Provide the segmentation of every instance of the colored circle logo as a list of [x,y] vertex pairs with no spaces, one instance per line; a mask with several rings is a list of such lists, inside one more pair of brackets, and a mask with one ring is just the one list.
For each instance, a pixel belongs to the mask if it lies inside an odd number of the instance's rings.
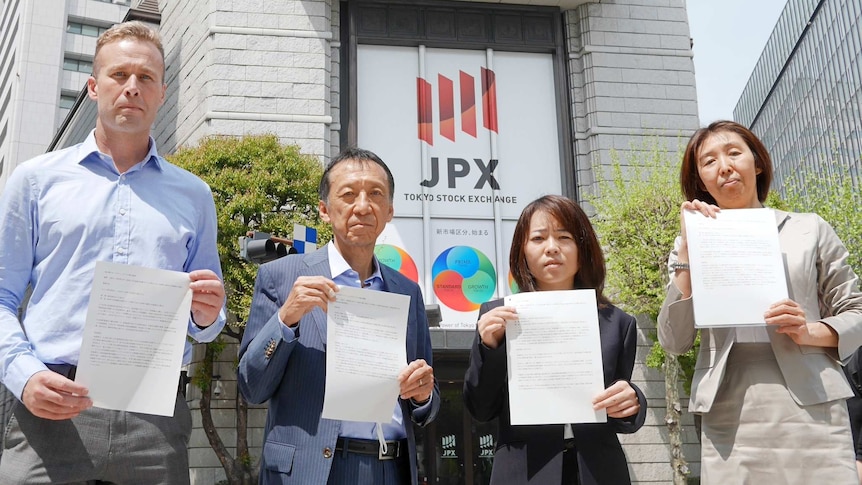
[[520,292],[520,289],[511,272],[509,272],[508,275],[508,282],[510,293],[511,294],[516,294]]
[[377,244],[374,250],[375,255],[381,263],[397,271],[414,282],[418,283],[418,271],[414,261],[405,250],[396,246],[385,244]]
[[436,259],[432,267],[433,282],[435,294],[440,301],[450,308],[457,311],[468,312],[477,310],[483,302],[487,301],[493,296],[496,285],[496,273],[490,260],[480,251],[474,248],[466,246],[454,246],[443,251]]

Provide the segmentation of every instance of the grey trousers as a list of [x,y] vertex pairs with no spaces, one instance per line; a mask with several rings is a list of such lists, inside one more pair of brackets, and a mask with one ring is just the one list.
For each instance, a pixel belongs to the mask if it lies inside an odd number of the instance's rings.
[[0,410],[4,424],[0,465],[0,475],[5,483],[33,485],[42,484],[83,484],[110,483],[120,485],[189,485],[189,471],[187,447],[192,427],[191,414],[183,396],[178,394],[173,418],[168,417],[91,408],[71,420],[55,421],[35,417],[14,396],[10,407],[8,396],[12,394],[0,384]]

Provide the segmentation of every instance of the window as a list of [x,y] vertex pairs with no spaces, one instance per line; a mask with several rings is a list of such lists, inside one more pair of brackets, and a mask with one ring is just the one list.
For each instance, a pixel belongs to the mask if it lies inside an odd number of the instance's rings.
[[71,109],[74,105],[77,98],[76,96],[62,94],[60,97],[59,107],[62,109]]
[[63,69],[65,70],[74,72],[91,73],[93,68],[92,62],[90,61],[75,59],[65,58],[64,60]]
[[69,21],[67,24],[67,32],[69,33],[78,34],[91,37],[97,37],[107,30],[107,28],[98,26]]
[[[0,108],[0,113],[6,113],[8,105],[11,99],[12,91],[9,91],[8,90]],[[5,125],[1,136],[0,137],[0,145],[2,145],[3,140],[6,135],[6,127]]]

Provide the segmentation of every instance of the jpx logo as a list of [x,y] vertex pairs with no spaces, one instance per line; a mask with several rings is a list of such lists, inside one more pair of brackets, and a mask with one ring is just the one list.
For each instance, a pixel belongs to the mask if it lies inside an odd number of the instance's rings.
[[479,441],[480,453],[480,457],[487,458],[493,458],[494,454],[494,440],[492,435],[488,434],[479,437]]
[[[492,159],[487,162],[478,158],[472,159],[473,165],[467,159],[454,157],[449,157],[444,160],[448,188],[455,189],[458,178],[467,178],[474,164],[480,174],[474,189],[482,189],[486,184],[495,190],[500,190],[499,185],[493,174],[498,164],[498,160]],[[456,142],[455,117],[455,90],[453,80],[438,73],[437,80],[437,90],[439,121],[439,134],[452,142]],[[475,78],[464,71],[459,71],[460,119],[461,132],[474,138],[477,138],[476,87]],[[418,138],[433,147],[435,130],[433,124],[433,85],[422,78],[417,78],[418,128]],[[492,132],[498,133],[495,72],[483,67],[480,74],[481,79],[482,117],[483,127]],[[431,178],[420,183],[425,187],[434,187],[439,183],[441,174],[439,157],[431,157]]]
[[446,435],[441,438],[441,446],[442,450],[441,457],[444,458],[457,458],[456,445],[456,440],[455,435]]
[[[486,183],[492,187],[495,191],[500,189],[499,185],[493,174],[498,164],[498,160],[494,159],[489,160],[487,164],[482,160],[474,157],[473,161],[480,172],[480,176],[474,188],[480,190]],[[446,161],[448,168],[447,167],[448,186],[451,190],[455,188],[457,179],[467,177],[471,170],[470,163],[466,160],[459,158],[448,158]],[[425,187],[435,187],[439,181],[440,174],[438,157],[431,157],[431,176],[430,180],[422,180],[421,185]]]
[[[454,142],[456,138],[455,131],[455,110],[454,81],[438,73],[438,110],[440,123],[439,130],[441,136]],[[477,119],[475,93],[475,78],[464,71],[459,71],[460,117],[461,131],[475,138],[477,137]],[[422,78],[417,78],[418,134],[419,139],[433,146],[434,142],[432,84]],[[491,70],[481,67],[482,108],[483,128],[498,133],[495,73]]]

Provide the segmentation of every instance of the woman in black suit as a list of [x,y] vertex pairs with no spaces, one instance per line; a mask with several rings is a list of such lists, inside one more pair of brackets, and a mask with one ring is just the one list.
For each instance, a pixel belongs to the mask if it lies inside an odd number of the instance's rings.
[[498,420],[498,436],[490,484],[571,485],[618,485],[630,483],[626,459],[616,433],[634,433],[644,424],[646,401],[642,392],[630,381],[636,352],[636,323],[634,318],[613,306],[603,294],[605,267],[601,248],[587,216],[575,202],[560,196],[545,196],[529,204],[522,213],[515,228],[510,255],[510,269],[521,291],[564,290],[592,288],[596,290],[605,384],[606,389],[592,400],[594,409],[606,409],[608,423],[591,424],[516,426],[510,424],[505,335],[506,322],[517,319],[515,308],[503,306],[503,299],[482,304],[464,387],[465,404],[472,416],[480,421]]

